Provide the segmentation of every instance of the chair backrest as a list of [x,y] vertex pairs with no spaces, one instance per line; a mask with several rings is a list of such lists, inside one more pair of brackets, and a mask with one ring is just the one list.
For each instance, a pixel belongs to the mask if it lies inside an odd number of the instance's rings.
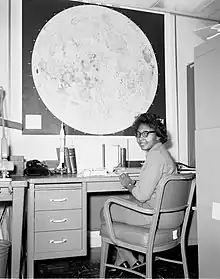
[[192,183],[195,178],[195,174],[177,174],[169,175],[163,178],[160,183],[158,190],[157,196],[156,211],[156,219],[158,216],[158,225],[157,223],[159,229],[174,229],[179,227],[182,225],[188,206],[191,206],[195,185]]

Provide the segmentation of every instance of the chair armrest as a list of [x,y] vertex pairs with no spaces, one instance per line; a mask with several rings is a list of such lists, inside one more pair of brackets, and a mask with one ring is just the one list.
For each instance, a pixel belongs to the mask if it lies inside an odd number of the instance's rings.
[[133,210],[144,214],[152,215],[156,212],[155,211],[154,209],[149,209],[143,208],[132,202],[128,200],[123,199],[118,197],[117,198],[113,197],[111,197],[107,199],[104,204],[104,208],[107,207],[109,208],[112,203],[119,204],[117,205],[122,206]]
[[107,228],[109,232],[110,239],[115,243],[117,244],[117,241],[114,232],[112,224],[113,224],[112,222],[110,210],[110,207],[113,203],[123,207],[125,207],[132,210],[140,213],[141,214],[151,215],[155,214],[155,210],[147,209],[142,208],[135,204],[129,201],[119,198],[110,197],[105,201],[103,211],[106,222]]

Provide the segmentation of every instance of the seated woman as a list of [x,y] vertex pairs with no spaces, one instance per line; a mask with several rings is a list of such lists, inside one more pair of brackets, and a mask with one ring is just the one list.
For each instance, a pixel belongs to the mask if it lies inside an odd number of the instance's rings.
[[[157,190],[160,180],[166,175],[176,173],[176,165],[169,152],[163,144],[167,141],[167,133],[165,125],[161,121],[160,119],[153,114],[143,113],[136,118],[133,124],[133,126],[137,142],[141,149],[145,152],[146,158],[145,162],[140,172],[139,181],[137,182],[131,179],[128,174],[124,173],[119,176],[120,182],[131,194],[129,197],[129,201],[131,201],[143,208],[155,208]],[[112,219],[115,221],[140,226],[150,226],[152,222],[152,217],[140,215],[139,213],[118,205],[113,204],[111,208]],[[117,250],[117,255],[115,263],[116,265],[120,265],[126,267],[139,265],[140,263],[130,250],[118,247]],[[105,222],[104,218],[103,209],[101,212],[101,218],[102,222]]]

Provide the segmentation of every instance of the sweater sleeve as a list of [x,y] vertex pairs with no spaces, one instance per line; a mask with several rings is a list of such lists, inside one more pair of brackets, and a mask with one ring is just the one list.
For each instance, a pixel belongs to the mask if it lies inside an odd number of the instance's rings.
[[150,156],[147,160],[140,174],[139,180],[140,181],[136,183],[136,187],[133,188],[132,191],[133,196],[139,201],[143,203],[149,200],[154,192],[162,176],[163,172],[164,162],[162,157],[160,153],[158,152],[154,152],[153,156]]

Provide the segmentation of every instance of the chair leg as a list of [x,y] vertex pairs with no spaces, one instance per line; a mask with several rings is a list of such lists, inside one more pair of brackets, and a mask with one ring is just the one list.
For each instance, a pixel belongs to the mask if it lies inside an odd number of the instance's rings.
[[105,265],[107,262],[108,253],[109,249],[109,243],[106,243],[106,242],[102,240],[101,251],[100,267],[100,278],[105,278],[106,269],[106,265]]
[[182,242],[181,244],[181,253],[183,265],[184,273],[184,278],[187,279],[189,278],[188,266],[187,264],[186,251],[185,246]]

